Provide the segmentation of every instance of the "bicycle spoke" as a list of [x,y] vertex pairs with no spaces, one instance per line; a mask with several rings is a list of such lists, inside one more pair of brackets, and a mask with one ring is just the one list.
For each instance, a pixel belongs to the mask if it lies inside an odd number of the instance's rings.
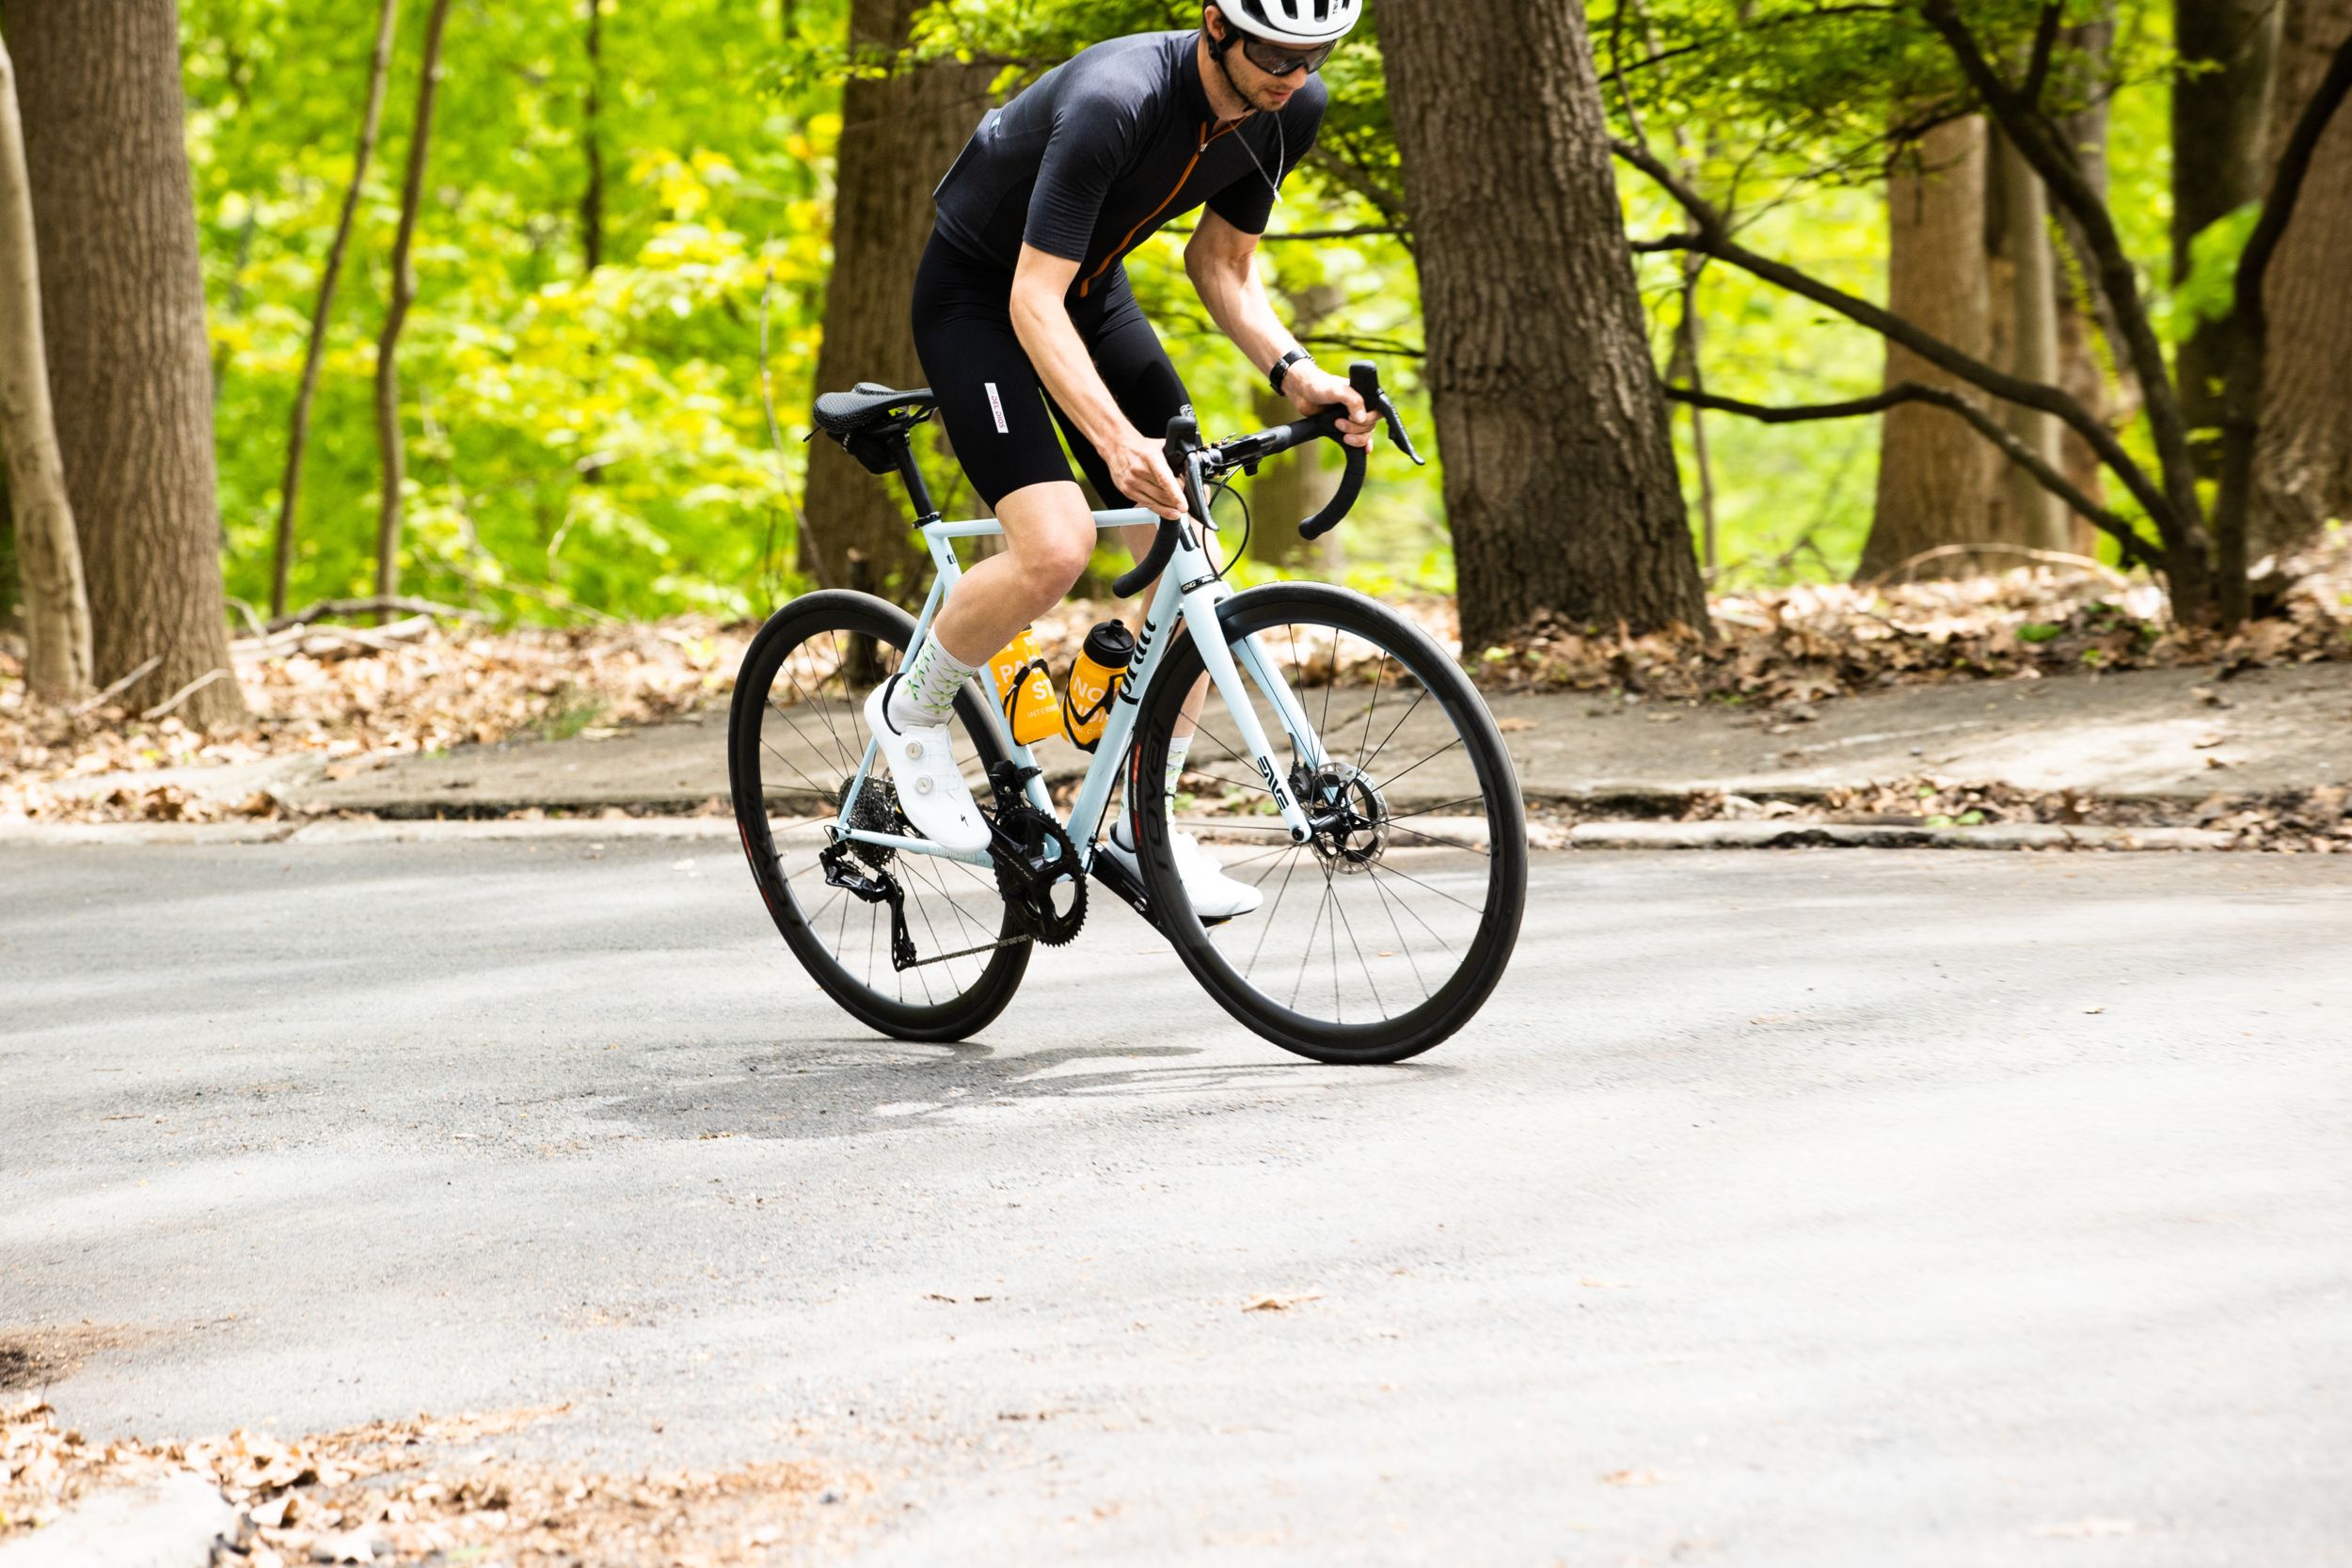
[[[1352,922],[1347,921],[1343,899],[1335,902],[1335,907],[1343,923],[1346,926],[1348,937],[1374,997],[1375,1006],[1379,1008],[1383,1016],[1387,1016],[1387,1009],[1380,998],[1376,982],[1374,978],[1352,927]],[[1335,970],[1335,991],[1337,986]]]
[[1396,782],[1430,761],[1457,747],[1465,745],[1465,737],[1457,733],[1454,740],[1414,763],[1401,772],[1388,777],[1380,781],[1383,790],[1392,787]]
[[1391,875],[1412,882],[1483,917],[1486,911],[1483,906],[1474,906],[1400,869],[1392,864],[1386,864],[1380,869],[1385,869]]
[[1428,687],[1422,686],[1416,693],[1412,702],[1390,731],[1384,734],[1383,740],[1369,756],[1359,758],[1357,765],[1359,770],[1369,772],[1373,761],[1377,758],[1428,694]]
[[1397,951],[1405,956],[1423,994],[1424,1001],[1433,993],[1419,971],[1418,964],[1395,917],[1394,902],[1381,886],[1375,878],[1371,878],[1372,884],[1376,895],[1381,898],[1384,909],[1388,913],[1397,941]]
[[[1409,828],[1401,828],[1396,830],[1411,836],[1484,858],[1490,858],[1490,851]],[[1395,826],[1392,818],[1390,825]]]

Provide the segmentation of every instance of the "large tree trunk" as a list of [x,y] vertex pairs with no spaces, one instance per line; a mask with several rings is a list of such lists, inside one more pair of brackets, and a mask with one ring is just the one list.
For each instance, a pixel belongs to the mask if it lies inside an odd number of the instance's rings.
[[41,239],[41,287],[60,449],[87,571],[94,635],[94,679],[111,683],[153,657],[157,666],[126,692],[133,705],[185,693],[178,713],[202,727],[235,724],[246,712],[227,649],[204,298],[186,153],[177,16],[173,0],[43,0],[9,8],[8,39],[19,63],[35,221]]
[[[979,119],[994,68],[948,62],[918,67],[902,65],[882,80],[852,80],[844,87],[841,134],[836,160],[832,262],[816,376],[816,391],[845,390],[862,379],[899,388],[922,384],[908,318],[914,275],[933,221],[932,190]],[[848,583],[850,551],[863,558],[858,576],[883,594],[899,595],[923,556],[898,483],[870,474],[829,440],[811,443],[804,511],[813,538],[802,541],[802,556],[824,581]],[[852,0],[848,28],[851,46],[900,50],[908,43],[916,0]]]
[[9,565],[14,569],[17,536],[22,540],[22,575],[11,568],[0,593],[22,588],[27,641],[26,681],[33,697],[60,703],[86,694],[91,687],[92,636],[86,580],[57,440],[50,394],[39,290],[39,269],[12,60],[0,39],[0,468],[14,480],[13,495],[0,490],[0,501],[10,513]]
[[[2307,544],[2330,518],[2352,518],[2352,116],[2340,109],[2319,144],[2293,215],[2266,274],[2264,292],[2269,329],[2262,423],[2257,442],[2249,553],[2253,560]],[[2352,32],[2352,0],[2286,0],[2265,165],[2273,165],[2334,52]]]
[[1380,13],[1391,106],[1413,223],[1426,330],[1425,377],[1430,389],[1454,551],[1463,648],[1470,652],[1506,639],[1541,610],[1603,626],[1709,627],[1660,385],[1627,245],[1606,126],[1581,4],[1522,8],[1499,0],[1396,0]]
[[92,639],[86,583],[50,402],[39,292],[39,272],[12,60],[0,39],[0,461],[14,483],[11,495],[0,495],[0,505],[11,506],[23,545],[22,582],[28,643],[27,686],[33,696],[53,703],[86,695],[90,687]]
[[[2279,24],[2280,0],[2174,0],[2175,41],[2181,71],[2172,94],[2171,261],[2176,284],[2189,276],[2192,242],[2204,228],[2263,195],[2268,179],[2265,142]],[[2233,338],[2227,318],[2201,325],[2180,347],[2175,367],[2180,400],[2191,432],[2200,472],[2210,478],[2217,469],[2222,382],[2227,373]]]
[[382,0],[353,169],[323,270],[295,399],[290,415],[289,440],[273,554],[270,614],[274,618],[285,614],[303,462],[307,447],[310,412],[326,349],[334,296],[379,130],[390,55],[395,40],[399,0]]
[[[1989,358],[1991,302],[1985,262],[1986,127],[1974,117],[1938,125],[1889,174],[1888,309],[1972,356]],[[1987,543],[1994,528],[1997,454],[1978,433],[1950,412],[1923,403],[1889,408],[1882,417],[1881,454],[1873,524],[1855,574],[1859,580],[1875,578],[1940,546]],[[1980,404],[1982,395],[1889,340],[1885,346],[1885,384],[1912,381],[1949,388]],[[1951,576],[1978,568],[1977,561],[1954,555],[1916,567],[1924,575]]]

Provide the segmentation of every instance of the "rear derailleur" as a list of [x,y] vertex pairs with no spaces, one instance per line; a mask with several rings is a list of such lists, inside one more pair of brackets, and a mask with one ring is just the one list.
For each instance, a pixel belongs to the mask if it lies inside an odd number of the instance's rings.
[[[1000,894],[1018,913],[1019,934],[928,958],[919,957],[906,921],[903,890],[890,869],[898,851],[862,841],[839,838],[818,854],[826,883],[865,902],[889,906],[891,960],[899,972],[1028,942],[1059,946],[1076,938],[1086,914],[1086,882],[1073,844],[1059,824],[1026,801],[1023,786],[1040,771],[1001,761],[990,772],[996,807],[989,847]],[[852,828],[911,835],[890,784],[870,778],[849,819]]]

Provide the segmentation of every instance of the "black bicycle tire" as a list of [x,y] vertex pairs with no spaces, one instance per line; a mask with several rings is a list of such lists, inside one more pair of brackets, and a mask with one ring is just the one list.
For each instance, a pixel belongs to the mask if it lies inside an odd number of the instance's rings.
[[1218,612],[1229,641],[1259,629],[1261,618],[1285,605],[1310,608],[1348,630],[1380,641],[1445,706],[1465,739],[1488,813],[1490,852],[1501,868],[1497,906],[1485,912],[1475,942],[1478,952],[1438,991],[1409,1011],[1367,1026],[1328,1022],[1283,1007],[1235,974],[1191,909],[1174,863],[1161,780],[1174,716],[1205,666],[1189,638],[1180,639],[1147,692],[1132,756],[1127,799],[1138,804],[1139,858],[1148,896],[1167,938],[1193,975],[1235,1020],[1283,1049],[1326,1063],[1399,1062],[1440,1044],[1471,1020],[1500,982],[1513,952],[1525,908],[1528,853],[1523,800],[1505,745],[1487,707],[1454,659],[1420,628],[1366,595],[1327,584],[1285,581],[1246,591],[1225,601]]
[[[803,918],[780,870],[758,777],[759,721],[775,672],[790,649],[805,641],[810,630],[870,635],[903,651],[914,634],[914,621],[900,608],[868,594],[827,589],[793,599],[771,616],[747,648],[731,704],[728,737],[730,791],[741,843],[764,903],[787,946],[818,986],[851,1016],[886,1036],[912,1041],[944,1042],[965,1039],[994,1021],[1010,1003],[1025,970],[1032,947],[1021,942],[992,954],[975,984],[946,1003],[920,1006],[882,995],[860,981],[835,959]],[[968,688],[957,698],[957,712],[986,766],[1005,758],[979,701]],[[1014,935],[1019,926],[1009,905],[1001,935]]]

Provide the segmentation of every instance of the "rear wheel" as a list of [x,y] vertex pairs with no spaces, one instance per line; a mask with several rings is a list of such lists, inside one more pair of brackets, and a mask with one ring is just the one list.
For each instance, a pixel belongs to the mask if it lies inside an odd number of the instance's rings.
[[[867,745],[863,711],[866,696],[898,670],[914,627],[911,616],[885,601],[862,594],[827,590],[796,599],[775,613],[754,639],[738,679],[730,718],[728,770],[739,830],[756,883],[782,937],[819,987],[860,1021],[893,1037],[933,1041],[962,1039],[996,1019],[1016,991],[1031,949],[1021,938],[1026,928],[988,870],[946,858],[861,844],[834,854],[828,828],[846,800]],[[987,812],[989,768],[1005,757],[977,697],[968,689],[959,696],[951,730],[959,768]],[[863,829],[912,835],[880,759],[858,793],[850,820]],[[866,898],[843,881],[896,889],[919,965],[902,970],[893,963],[892,912],[887,901]]]
[[[1221,626],[1274,752],[1281,784],[1318,826],[1308,843],[1295,843],[1218,691],[1208,689],[1181,784],[1196,809],[1171,825],[1161,789],[1173,727],[1204,662],[1188,636],[1179,639],[1146,699],[1127,791],[1136,812],[1146,887],[1162,927],[1195,976],[1234,1018],[1283,1048],[1327,1062],[1393,1062],[1432,1048],[1469,1022],[1500,979],[1515,945],[1525,902],[1527,847],[1523,802],[1506,750],[1482,700],[1452,658],[1420,629],[1366,596],[1327,585],[1282,582],[1237,594],[1220,607]],[[1253,913],[1205,927],[1186,901],[1170,835],[1173,827],[1194,832],[1237,879],[1259,887],[1264,900]],[[1286,729],[1275,688],[1285,690],[1299,733]]]

